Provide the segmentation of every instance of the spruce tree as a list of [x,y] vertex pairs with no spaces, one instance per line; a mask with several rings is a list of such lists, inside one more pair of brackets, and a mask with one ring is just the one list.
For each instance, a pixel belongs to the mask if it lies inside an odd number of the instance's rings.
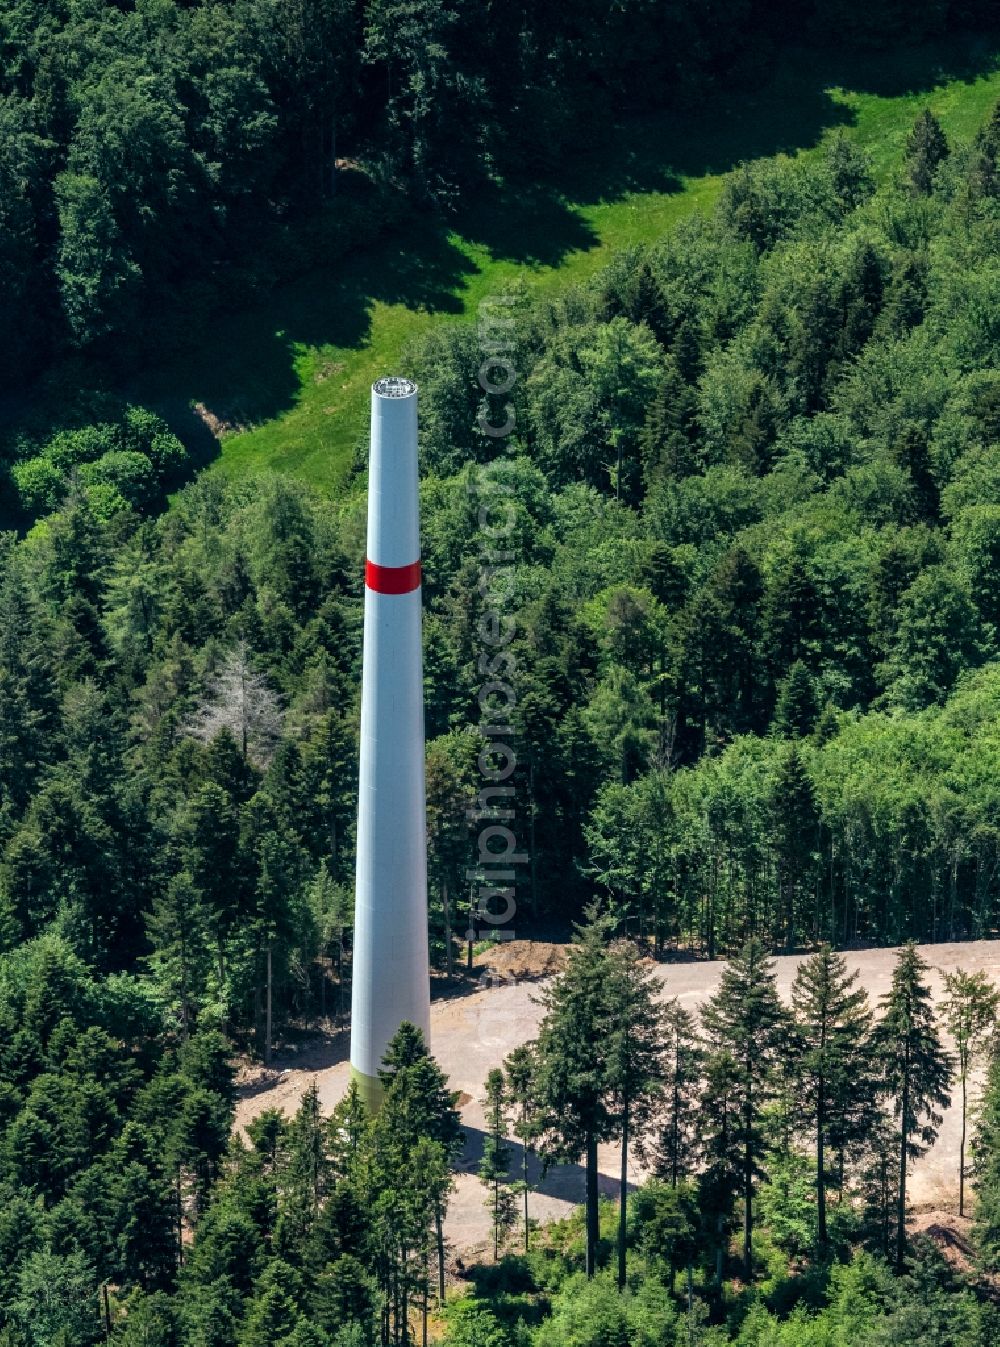
[[927,429],[921,424],[909,420],[900,427],[892,447],[893,457],[897,464],[908,476],[912,484],[916,506],[921,519],[933,524],[940,516],[940,496]]
[[285,1135],[282,1178],[283,1200],[276,1241],[282,1256],[293,1262],[301,1261],[303,1249],[311,1234],[332,1182],[332,1165],[329,1150],[329,1125],[322,1115],[317,1084],[314,1078],[304,1093],[298,1110]]
[[515,1221],[515,1209],[513,1195],[508,1183],[512,1149],[506,1140],[507,1112],[510,1101],[503,1071],[495,1068],[489,1072],[485,1084],[485,1095],[482,1101],[486,1123],[484,1151],[479,1168],[479,1176],[488,1192],[486,1203],[491,1215],[494,1262],[498,1261],[500,1246]]
[[842,326],[837,348],[837,356],[840,364],[857,354],[871,337],[884,302],[886,260],[870,241],[864,240],[856,244],[849,267],[840,287],[839,301],[842,312]]
[[179,816],[176,826],[176,839],[186,872],[190,874],[194,887],[204,896],[209,926],[215,939],[219,985],[225,987],[230,939],[240,924],[249,915],[252,889],[248,865],[241,844],[239,806],[227,790],[209,781],[198,789]]
[[343,1333],[348,1325],[359,1325],[365,1332],[364,1341],[371,1341],[367,1331],[374,1320],[375,1312],[373,1289],[364,1264],[351,1254],[342,1254],[326,1263],[314,1282],[311,1299],[311,1311],[319,1327],[326,1335],[320,1342],[338,1341],[338,1333]]
[[413,1124],[418,1133],[440,1143],[450,1157],[457,1156],[465,1142],[456,1105],[457,1094],[449,1089],[446,1076],[428,1050],[422,1032],[412,1024],[404,1022],[388,1046],[377,1075],[387,1094],[400,1077],[406,1077],[412,1082],[414,1094],[414,1113]]
[[631,1202],[632,1223],[637,1244],[652,1267],[665,1264],[668,1270],[670,1290],[674,1290],[678,1268],[685,1264],[690,1268],[697,1249],[697,1234],[699,1215],[695,1189],[686,1183],[676,1187],[655,1179],[642,1184]]
[[974,142],[976,147],[992,155],[995,160],[1000,153],[1000,102],[996,102],[988,119],[977,133]]
[[968,1104],[968,1084],[970,1072],[977,1063],[996,1027],[1000,996],[985,972],[969,973],[959,970],[944,977],[947,998],[943,1008],[946,1023],[955,1044],[961,1093],[961,1129],[959,1159],[959,1216],[965,1215],[965,1162]]
[[694,1016],[674,998],[662,1011],[662,1022],[664,1037],[664,1075],[660,1097],[659,1126],[653,1146],[645,1151],[656,1177],[666,1181],[674,1188],[695,1171],[697,1157],[699,1116],[702,1105],[702,1088],[704,1069],[704,1051],[700,1041]]
[[[345,987],[344,964],[345,932],[352,920],[353,896],[345,887],[333,882],[327,860],[323,859],[307,892],[307,902],[315,926],[319,951],[326,956],[331,947],[336,949],[338,1000],[337,1014],[343,1016],[345,1008]],[[321,1018],[327,1018],[326,995],[327,974],[325,963],[320,968],[321,989],[320,1008]]]
[[774,721],[774,727],[779,734],[787,738],[796,739],[808,736],[813,730],[819,710],[814,681],[807,667],[800,659],[791,665],[786,678],[780,683]]
[[273,1347],[292,1332],[298,1322],[299,1314],[294,1293],[288,1289],[290,1283],[294,1287],[299,1281],[292,1266],[280,1260],[269,1265],[259,1282],[254,1299],[248,1304],[239,1338],[239,1347]]
[[[445,1148],[428,1134],[429,1112],[415,1066],[396,1071],[373,1123],[371,1173],[372,1214],[379,1276],[383,1299],[383,1340],[388,1341],[388,1329],[392,1323],[396,1341],[408,1342],[409,1308],[414,1290],[426,1281],[427,1253],[435,1226],[440,1229],[450,1176]],[[443,1181],[429,1186],[431,1175]]]
[[674,333],[670,347],[670,354],[682,378],[692,385],[696,384],[704,364],[704,352],[705,338],[701,323],[696,311],[692,310],[681,320]]
[[741,1106],[741,1073],[739,1064],[728,1050],[720,1049],[706,1053],[702,1102],[703,1115],[701,1145],[703,1165],[698,1177],[698,1203],[707,1244],[715,1250],[715,1284],[721,1289],[726,1252],[729,1242],[727,1233],[740,1187],[740,1163],[739,1130]]
[[[402,1098],[401,1078],[405,1083],[411,1127],[411,1142],[420,1136],[438,1144],[447,1163],[453,1162],[461,1152],[465,1140],[457,1107],[457,1094],[449,1089],[445,1075],[429,1052],[421,1031],[412,1024],[403,1023],[388,1046],[378,1074],[388,1098],[395,1087]],[[437,1243],[438,1283],[439,1299],[444,1300],[444,1194],[434,1213]]]
[[972,198],[995,197],[1000,193],[1000,176],[998,172],[998,156],[1000,152],[1000,104],[996,104],[988,120],[978,133],[973,143],[973,158],[969,173],[969,186]]
[[523,1202],[524,1250],[526,1254],[530,1251],[529,1194],[531,1190],[529,1178],[529,1159],[537,1137],[538,1125],[536,1102],[538,1063],[531,1044],[516,1048],[504,1062],[506,1086],[514,1113],[513,1130],[521,1144],[522,1156],[522,1172],[518,1186]]
[[777,992],[773,967],[760,942],[751,939],[727,965],[718,988],[703,1011],[703,1025],[711,1056],[724,1058],[731,1068],[730,1086],[735,1110],[727,1144],[733,1149],[730,1162],[738,1180],[744,1205],[743,1254],[746,1278],[752,1279],[753,1202],[765,1147],[762,1122],[764,1110],[772,1094],[775,1068],[787,1020]]
[[792,743],[779,760],[771,792],[772,837],[777,873],[780,907],[777,918],[784,927],[786,946],[791,950],[804,934],[811,934],[816,921],[812,901],[812,875],[818,838],[819,812],[814,789],[798,744]]
[[929,108],[925,108],[918,116],[907,139],[905,166],[907,178],[914,194],[918,196],[930,196],[937,170],[949,153],[948,143],[940,123]]
[[909,1162],[923,1154],[935,1141],[941,1120],[940,1110],[949,1104],[953,1062],[942,1045],[930,992],[924,977],[928,969],[911,940],[900,950],[889,991],[879,1002],[883,1013],[873,1035],[873,1044],[881,1069],[883,1087],[892,1104],[897,1127],[898,1190],[896,1204],[896,1267],[903,1269],[906,1253],[906,1184]]
[[618,1122],[614,1105],[614,1084],[608,1058],[608,1040],[611,1024],[608,995],[609,951],[613,922],[593,906],[587,909],[585,925],[577,927],[574,945],[563,973],[541,994],[545,1015],[537,1039],[542,1151],[548,1160],[576,1163],[583,1156],[586,1173],[586,1272],[589,1279],[595,1275],[598,1237],[598,1144],[612,1139]]
[[328,1123],[330,1138],[329,1150],[334,1174],[339,1179],[354,1179],[362,1166],[370,1134],[371,1120],[356,1080],[352,1079],[345,1095],[334,1108]]
[[[422,1340],[425,1345],[428,1340],[428,1311],[430,1254],[435,1238],[438,1246],[439,1276],[438,1300],[441,1305],[444,1299],[440,1284],[443,1276],[443,1247],[442,1222],[449,1195],[454,1186],[448,1154],[441,1143],[422,1137],[413,1155],[410,1201],[416,1215],[416,1223],[420,1233],[417,1249],[419,1286],[421,1295]],[[404,1329],[404,1342],[408,1339]]]
[[[329,1263],[343,1257],[361,1258],[370,1256],[372,1244],[372,1196],[366,1184],[355,1180],[341,1180],[334,1187],[325,1201],[311,1230],[303,1255],[303,1265],[315,1271],[325,1268]],[[366,1155],[366,1163],[371,1159],[370,1155]]]
[[662,1011],[658,999],[660,984],[651,971],[642,964],[640,951],[634,942],[623,940],[612,946],[608,982],[610,1036],[607,1044],[613,1101],[621,1147],[618,1249],[618,1287],[623,1291],[626,1283],[627,1237],[627,1179],[630,1142],[647,1132],[654,1110],[654,1105],[664,1076]]
[[857,1114],[859,1102],[872,1093],[866,1065],[872,1020],[866,992],[857,985],[858,973],[848,973],[846,961],[827,944],[800,966],[792,987],[792,1004],[795,1024],[800,1086],[797,1111],[815,1140],[818,1244],[827,1245],[827,1192],[829,1155],[838,1142],[844,1146],[850,1119]]
[[658,389],[647,411],[645,422],[639,437],[639,449],[644,485],[647,490],[661,479],[675,480],[687,477],[698,470],[696,414],[697,402],[695,391],[682,374],[673,356],[668,356]]
[[645,323],[660,343],[664,345],[671,323],[670,307],[653,269],[648,260],[643,260],[634,272],[634,283],[630,299],[628,316],[631,323]]
[[202,894],[195,885],[189,873],[181,872],[168,881],[165,891],[155,899],[146,917],[146,931],[153,951],[147,958],[150,969],[171,1013],[176,1016],[181,1038],[187,1039],[194,1027],[204,1003],[212,971],[212,961],[207,908]]
[[893,1120],[879,1109],[874,1115],[864,1140],[862,1162],[859,1171],[859,1188],[862,1201],[862,1226],[868,1241],[886,1260],[890,1260],[895,1217],[899,1196],[898,1135]]
[[1000,1267],[1000,1038],[993,1041],[974,1135],[972,1172],[976,1182],[976,1194],[974,1236],[980,1264],[985,1271],[995,1273]]

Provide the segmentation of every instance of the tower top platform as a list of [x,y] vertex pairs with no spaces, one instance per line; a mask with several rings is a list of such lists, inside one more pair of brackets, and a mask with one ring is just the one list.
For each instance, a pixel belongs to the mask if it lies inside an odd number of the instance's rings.
[[373,385],[373,392],[377,395],[384,398],[400,399],[412,396],[417,392],[417,385],[412,381],[402,376],[385,376],[376,381]]

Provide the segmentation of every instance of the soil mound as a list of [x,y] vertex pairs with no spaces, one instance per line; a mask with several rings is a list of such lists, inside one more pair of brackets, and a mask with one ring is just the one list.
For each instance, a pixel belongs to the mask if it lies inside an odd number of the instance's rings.
[[504,983],[526,980],[539,980],[557,975],[565,967],[568,956],[568,946],[548,942],[525,940],[515,940],[500,944],[482,953],[476,960],[477,967]]

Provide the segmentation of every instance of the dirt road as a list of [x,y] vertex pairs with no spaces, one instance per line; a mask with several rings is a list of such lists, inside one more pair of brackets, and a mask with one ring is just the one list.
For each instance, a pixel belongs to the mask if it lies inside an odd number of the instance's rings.
[[[447,1233],[452,1248],[466,1256],[485,1246],[489,1231],[483,1189],[475,1175],[482,1147],[483,1112],[479,1102],[486,1074],[514,1048],[535,1035],[541,1014],[537,999],[541,983],[536,979],[526,979],[437,1000],[432,1007],[432,1050],[461,1097],[462,1115],[468,1138],[449,1212]],[[330,1110],[344,1094],[349,1079],[347,1032],[281,1059],[277,1075],[246,1084],[237,1105],[237,1126],[242,1128],[265,1108],[278,1108],[291,1115],[308,1084],[315,1078],[325,1112]],[[911,1199],[919,1207],[949,1209],[957,1200],[957,1174],[960,1119],[957,1106],[948,1109],[935,1148],[912,1168]],[[922,956],[932,966],[931,985],[936,1000],[942,996],[942,972],[983,969],[1000,986],[1000,941],[996,941],[922,946]],[[665,998],[676,997],[693,1010],[716,989],[724,963],[693,962],[661,965],[657,970]],[[583,1199],[583,1171],[570,1167],[553,1169],[532,1199],[532,1216],[542,1221],[565,1215]],[[882,949],[848,953],[848,965],[857,969],[873,1003],[889,989],[895,951]],[[520,954],[508,946],[500,962],[508,969],[540,967],[547,972],[558,964],[559,951],[547,946],[536,951],[523,945]],[[616,1193],[619,1156],[615,1147],[600,1148],[602,1189]],[[775,959],[779,990],[787,1002],[800,956]],[[637,1183],[644,1177],[640,1166],[632,1163],[629,1176]]]

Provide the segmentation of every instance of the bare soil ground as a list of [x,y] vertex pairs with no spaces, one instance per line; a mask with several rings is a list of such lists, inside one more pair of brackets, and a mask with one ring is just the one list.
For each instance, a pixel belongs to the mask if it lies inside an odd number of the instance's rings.
[[963,1275],[974,1274],[974,1252],[971,1241],[971,1218],[959,1217],[956,1212],[937,1209],[914,1212],[909,1224],[909,1230],[913,1235],[922,1234],[932,1240],[955,1271]]
[[[433,1001],[431,1021],[432,1050],[459,1094],[468,1143],[457,1167],[456,1188],[449,1211],[447,1233],[452,1250],[466,1258],[485,1248],[490,1227],[476,1171],[482,1151],[484,1114],[479,1102],[486,1074],[515,1047],[535,1036],[541,1016],[538,994],[543,981],[558,972],[567,954],[564,946],[517,940],[489,951],[476,961],[483,970],[478,985],[464,995],[444,995]],[[268,1107],[292,1114],[309,1083],[315,1078],[324,1110],[329,1112],[346,1091],[349,1075],[347,1030],[313,1039],[295,1052],[284,1053],[271,1071],[258,1068],[241,1076],[236,1125],[241,1128]],[[945,1115],[936,1146],[911,1171],[910,1196],[916,1210],[915,1229],[926,1229],[959,1263],[967,1257],[966,1227],[956,1216],[960,1116],[956,1097]],[[1000,940],[923,946],[922,955],[931,966],[931,988],[937,1001],[943,994],[942,973],[956,969],[983,970],[1000,986]],[[656,967],[665,998],[676,997],[693,1011],[716,989],[724,964],[718,961],[662,964]],[[531,1200],[532,1217],[542,1222],[567,1215],[583,1198],[583,1173],[577,1166],[553,1168]],[[846,953],[849,965],[857,970],[874,1004],[889,989],[896,951],[880,949]],[[602,1191],[616,1193],[620,1154],[614,1146],[600,1148]],[[779,991],[787,1001],[801,955],[775,959]],[[629,1165],[630,1181],[639,1183],[645,1174],[634,1160]],[[520,1167],[519,1149],[512,1164]]]

